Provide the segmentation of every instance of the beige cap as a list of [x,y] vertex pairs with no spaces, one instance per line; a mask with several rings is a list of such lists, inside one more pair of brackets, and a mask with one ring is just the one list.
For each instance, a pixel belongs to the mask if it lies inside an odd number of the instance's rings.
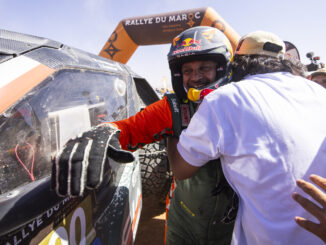
[[311,77],[313,77],[319,75],[326,75],[326,68],[321,68],[315,71],[316,72],[311,73]]
[[236,49],[235,55],[263,55],[280,58],[284,59],[285,49],[285,44],[282,39],[281,39],[276,35],[272,33],[264,31],[256,31],[248,34],[242,37],[239,41],[238,45]]

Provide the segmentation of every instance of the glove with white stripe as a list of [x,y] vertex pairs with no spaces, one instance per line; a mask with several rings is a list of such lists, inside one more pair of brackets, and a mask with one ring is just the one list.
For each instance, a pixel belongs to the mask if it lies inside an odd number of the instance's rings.
[[109,124],[99,126],[95,127],[90,130],[83,133],[82,135],[68,141],[63,148],[52,160],[53,164],[51,184],[52,187],[59,196],[71,195],[69,196],[82,196],[84,192],[85,188],[92,189],[97,188],[102,182],[105,170],[108,169],[108,157],[120,163],[126,163],[134,161],[134,157],[132,153],[121,149],[119,141],[120,131]]

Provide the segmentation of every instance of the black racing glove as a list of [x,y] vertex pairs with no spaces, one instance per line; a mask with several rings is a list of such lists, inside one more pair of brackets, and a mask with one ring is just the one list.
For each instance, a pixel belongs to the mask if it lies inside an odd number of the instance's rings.
[[108,157],[120,163],[126,163],[134,161],[134,157],[132,153],[121,149],[119,141],[120,131],[109,124],[95,127],[79,136],[68,141],[60,152],[59,151],[52,160],[53,164],[51,185],[58,195],[63,196],[67,195],[74,196],[82,196],[84,192],[85,188],[93,189],[98,187],[102,182],[105,170],[105,165],[108,164]]

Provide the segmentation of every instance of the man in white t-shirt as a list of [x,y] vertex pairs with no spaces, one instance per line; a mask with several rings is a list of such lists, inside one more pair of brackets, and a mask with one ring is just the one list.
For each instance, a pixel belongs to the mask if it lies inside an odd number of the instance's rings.
[[239,197],[239,208],[231,244],[246,244],[250,245],[259,244],[323,244],[322,240],[298,226],[295,222],[294,217],[299,216],[316,222],[316,218],[301,207],[291,198],[292,192],[304,193],[296,184],[297,179],[308,180],[309,175],[315,173],[326,176],[326,91],[323,87],[304,78],[305,69],[301,63],[296,64],[284,58],[284,42],[274,34],[267,32],[257,31],[244,36],[239,43],[234,57],[232,82],[207,95],[192,119],[188,128],[182,133],[176,150],[169,153],[175,178],[182,179],[190,177],[203,165],[211,159],[221,158],[224,175]]

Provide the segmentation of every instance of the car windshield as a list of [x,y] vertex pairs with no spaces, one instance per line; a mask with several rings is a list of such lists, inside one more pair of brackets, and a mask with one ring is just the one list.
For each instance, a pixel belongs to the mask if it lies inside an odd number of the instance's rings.
[[41,83],[16,104],[0,115],[0,194],[5,193],[19,186],[51,175],[51,156],[62,147],[67,140],[90,128],[103,122],[118,120],[127,117],[126,76],[92,71],[68,69],[58,72]]

